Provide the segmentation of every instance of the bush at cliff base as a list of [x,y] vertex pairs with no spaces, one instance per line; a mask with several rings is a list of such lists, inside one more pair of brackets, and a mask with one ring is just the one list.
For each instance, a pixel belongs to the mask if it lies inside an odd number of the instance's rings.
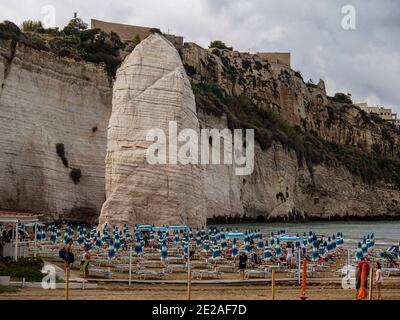
[[43,276],[41,272],[44,264],[42,258],[20,258],[16,263],[11,257],[0,258],[0,276],[9,276],[15,280],[22,280],[23,277],[27,281],[34,282],[38,282],[42,280]]

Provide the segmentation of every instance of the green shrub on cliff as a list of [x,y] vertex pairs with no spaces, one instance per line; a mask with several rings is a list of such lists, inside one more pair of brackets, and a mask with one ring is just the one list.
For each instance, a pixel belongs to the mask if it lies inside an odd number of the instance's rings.
[[24,33],[17,26],[11,22],[7,21],[0,23],[0,38],[21,42],[36,49],[50,51],[62,57],[70,57],[78,60],[82,59],[86,61],[97,63],[103,63],[107,72],[110,76],[114,77],[121,62],[120,55],[120,50],[124,50],[125,46],[116,33],[112,32],[108,34],[98,29],[87,29],[88,25],[80,18],[73,18],[61,31],[56,28],[45,29],[40,22],[28,20],[23,22],[22,26]]
[[347,95],[343,93],[335,93],[334,97],[331,97],[331,100],[338,103],[352,104],[353,103],[349,95]]
[[214,40],[216,41],[212,41],[209,46],[210,49],[213,48],[224,50],[225,49],[229,50],[233,50],[233,48],[231,47],[227,47],[227,46],[223,41],[219,40]]

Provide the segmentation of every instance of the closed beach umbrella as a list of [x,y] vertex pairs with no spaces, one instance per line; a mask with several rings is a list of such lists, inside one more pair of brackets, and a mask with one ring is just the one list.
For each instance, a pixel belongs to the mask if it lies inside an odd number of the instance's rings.
[[257,244],[257,248],[260,249],[264,249],[264,242],[262,238],[263,237],[259,237]]
[[360,261],[363,256],[362,247],[361,243],[359,241],[356,253],[356,261]]
[[108,248],[108,260],[111,261],[115,256],[115,249],[112,241],[111,240]]
[[282,253],[280,245],[279,240],[277,240],[275,248],[275,254],[277,258],[281,257]]
[[225,239],[222,239],[221,242],[221,249],[224,250],[228,247],[228,245]]
[[117,252],[119,251],[121,246],[121,242],[119,237],[117,237],[115,238],[114,247]]
[[56,243],[57,237],[56,233],[53,231],[51,233],[50,240],[53,244]]
[[200,231],[196,231],[196,247],[200,247],[201,245],[201,235]]
[[166,261],[168,258],[168,252],[165,242],[162,247],[160,255],[161,259],[161,260]]
[[319,248],[319,255],[324,256],[325,252],[326,251],[324,246],[321,244]]
[[79,245],[82,245],[84,242],[84,238],[83,234],[80,234],[78,237],[77,241]]
[[216,240],[215,240],[212,251],[212,259],[219,259],[220,257],[219,249],[217,244]]
[[204,239],[203,247],[203,251],[205,252],[209,252],[210,250],[209,241],[207,236],[205,240]]
[[366,239],[364,236],[362,246],[362,250],[363,256],[366,256],[368,252],[368,248],[366,243]]
[[181,241],[180,240],[178,232],[175,232],[174,241],[175,244],[177,244]]
[[236,246],[236,239],[233,240],[232,249],[232,257],[233,257],[235,258],[238,254],[238,250]]
[[142,245],[139,238],[137,238],[137,241],[136,241],[134,250],[137,255],[140,255],[143,251]]
[[314,246],[313,244],[312,255],[312,259],[314,262],[318,261],[319,257],[319,254],[318,253],[316,243]]
[[313,238],[313,234],[311,230],[309,233],[308,240],[308,244],[312,244],[314,240]]
[[263,258],[266,262],[267,261],[271,260],[273,256],[272,251],[270,248],[266,248],[263,253]]

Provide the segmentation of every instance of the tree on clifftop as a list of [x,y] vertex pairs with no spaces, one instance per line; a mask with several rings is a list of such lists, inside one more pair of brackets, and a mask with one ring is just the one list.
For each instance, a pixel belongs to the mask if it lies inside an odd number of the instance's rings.
[[233,48],[231,47],[227,47],[225,43],[223,41],[219,40],[215,40],[210,43],[209,48],[213,48],[222,49],[233,50]]

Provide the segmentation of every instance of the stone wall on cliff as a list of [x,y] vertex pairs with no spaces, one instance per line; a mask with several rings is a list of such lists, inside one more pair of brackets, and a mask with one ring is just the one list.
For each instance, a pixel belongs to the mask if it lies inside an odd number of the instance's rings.
[[[97,65],[58,57],[51,53],[37,50],[12,41],[0,40],[0,202],[0,208],[7,208],[36,211],[44,214],[44,220],[63,218],[71,220],[90,221],[96,220],[105,197],[104,186],[104,160],[106,149],[106,135],[107,121],[111,111],[111,90],[112,84],[103,69]],[[71,170],[74,180],[70,178]]]

